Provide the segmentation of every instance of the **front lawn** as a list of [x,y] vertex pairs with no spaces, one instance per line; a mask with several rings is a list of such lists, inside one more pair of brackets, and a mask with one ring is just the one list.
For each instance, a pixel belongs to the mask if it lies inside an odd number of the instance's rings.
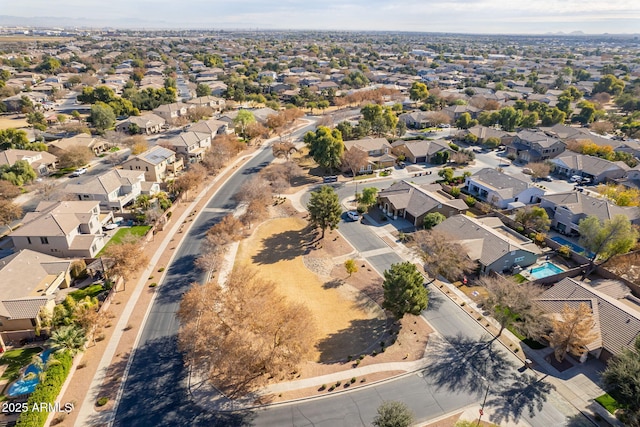
[[617,409],[621,408],[620,404],[611,396],[607,392],[605,394],[596,398],[595,401],[605,408],[609,413],[614,414]]
[[87,296],[94,298],[104,290],[104,287],[100,284],[94,284],[82,289],[68,293],[74,300],[79,301],[83,299]]
[[127,236],[133,236],[137,238],[144,237],[151,228],[151,226],[145,226],[135,226],[124,228],[120,228],[113,236],[97,256],[98,257],[104,254],[108,247],[113,244],[118,244],[122,242]]
[[11,382],[18,378],[21,369],[31,363],[33,356],[41,352],[43,348],[37,347],[32,348],[18,349],[10,350],[4,353],[0,359],[0,365],[8,365],[0,379],[6,379]]

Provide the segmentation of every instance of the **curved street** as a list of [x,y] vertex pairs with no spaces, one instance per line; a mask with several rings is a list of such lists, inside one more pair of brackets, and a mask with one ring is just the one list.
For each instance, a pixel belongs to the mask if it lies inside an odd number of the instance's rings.
[[[250,173],[257,171],[273,159],[271,150],[265,146],[260,152],[233,175],[208,202],[207,207],[200,212],[183,243],[179,246],[162,285],[158,287],[157,294],[140,335],[138,345],[128,372],[112,425],[119,426],[183,425],[224,426],[256,425],[261,426],[369,426],[379,405],[383,400],[401,400],[411,407],[419,421],[425,421],[482,402],[487,380],[478,372],[487,357],[496,357],[505,365],[512,364],[513,368],[500,367],[502,378],[517,373],[516,368],[521,366],[516,357],[505,351],[496,350],[496,343],[483,345],[483,353],[474,350],[477,356],[474,360],[460,353],[460,348],[486,338],[484,329],[438,289],[432,286],[430,307],[422,314],[445,340],[443,346],[431,348],[439,356],[450,356],[451,365],[442,369],[445,375],[435,375],[429,369],[376,385],[299,403],[279,405],[258,410],[227,414],[200,407],[192,399],[187,386],[188,373],[178,352],[176,339],[179,325],[175,315],[182,295],[189,287],[191,283],[202,279],[193,267],[193,262],[198,253],[205,232],[229,210],[235,209],[236,203],[232,198]],[[389,247],[367,226],[355,222],[340,224],[340,232],[380,273],[394,263],[402,261],[401,257],[392,251],[368,257],[366,252]],[[526,410],[522,415],[528,424],[535,426],[564,425],[565,417],[553,404],[545,403],[532,419]],[[353,194],[351,185],[341,185],[338,191],[342,198]],[[505,408],[506,415],[514,415],[519,409]],[[500,399],[490,391],[488,401]],[[302,134],[308,126],[295,132]],[[552,395],[551,401],[558,400],[558,396]]]

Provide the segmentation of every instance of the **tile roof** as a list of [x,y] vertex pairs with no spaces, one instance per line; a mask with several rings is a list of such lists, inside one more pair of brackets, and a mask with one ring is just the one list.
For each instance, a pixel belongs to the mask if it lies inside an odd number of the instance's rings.
[[484,168],[472,175],[469,179],[485,186],[497,192],[501,197],[506,199],[514,197],[531,186],[529,183],[510,175],[505,174],[492,168]]
[[83,223],[87,223],[91,216],[92,210],[100,205],[98,201],[65,201],[63,202],[41,202],[36,208],[35,212],[27,213],[23,219],[24,225],[11,233],[11,236],[66,236],[73,230]]
[[413,140],[409,141],[399,140],[392,143],[392,147],[404,146],[414,157],[429,157],[440,151],[452,151],[447,141],[443,140]]
[[[600,292],[586,283],[566,277],[544,292],[540,298],[541,306],[555,310],[561,309],[565,302],[576,305],[580,302],[586,302],[592,309],[599,325],[603,348],[614,354],[619,354],[623,347],[631,347],[640,333],[640,311],[621,303],[615,299]],[[597,307],[597,311],[593,309]]]
[[383,150],[392,148],[386,138],[364,138],[357,140],[352,140],[344,141],[345,148],[348,150],[355,147],[366,152],[377,150]]
[[466,249],[470,258],[478,260],[485,265],[490,265],[506,254],[516,250],[521,250],[537,254],[541,252],[530,240],[509,231],[507,227],[497,218],[477,219],[462,214],[449,217],[433,229],[446,233]]
[[616,170],[621,170],[626,171],[630,169],[624,162],[612,162],[598,157],[579,154],[567,154],[565,153],[550,161],[555,164],[575,170],[580,170],[594,176],[598,176],[607,171]]
[[93,176],[81,179],[65,186],[64,191],[76,194],[104,194],[108,195],[124,186],[130,186],[139,181],[144,181],[144,172],[124,169],[114,169],[97,176]]
[[1,301],[0,304],[1,309],[0,314],[10,319],[35,319],[39,313],[41,308],[46,304],[48,300],[53,298],[52,296],[50,297],[39,297]]
[[0,259],[0,298],[5,299],[11,299],[22,298],[33,295],[39,290],[45,288],[51,283],[46,283],[48,276],[56,276],[62,272],[66,272],[70,268],[71,261],[58,258],[45,254],[25,249],[22,250],[5,258]]
[[467,205],[463,200],[457,199],[449,199],[442,195],[437,193],[437,190],[442,188],[438,185],[418,186],[403,180],[394,184],[378,193],[378,197],[383,197],[389,200],[395,209],[404,209],[415,218],[435,208],[439,205],[446,205],[451,207],[457,211],[467,211]]
[[552,194],[543,196],[541,198],[543,204],[549,203],[556,206],[565,208],[575,215],[595,216],[602,220],[606,220],[611,219],[615,216],[621,214],[627,216],[632,222],[640,219],[640,207],[624,207],[616,205],[604,198],[598,198],[592,197],[582,192],[571,191],[573,192]]
[[148,150],[134,157],[141,160],[142,160],[151,164],[155,165],[159,164],[175,155],[175,152],[167,148],[159,146],[154,146]]

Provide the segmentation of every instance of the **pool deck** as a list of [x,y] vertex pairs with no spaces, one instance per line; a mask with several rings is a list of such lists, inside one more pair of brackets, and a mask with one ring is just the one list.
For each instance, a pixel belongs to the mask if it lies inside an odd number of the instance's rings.
[[[543,259],[536,262],[536,263],[529,266],[521,271],[520,274],[528,280],[533,281],[543,278],[549,277],[553,275],[550,275],[542,277],[536,277],[531,274],[531,270],[536,268],[543,267],[545,264],[550,263],[562,270],[563,273],[566,269],[559,265],[553,262],[549,259]],[[561,272],[553,274],[560,274]]]

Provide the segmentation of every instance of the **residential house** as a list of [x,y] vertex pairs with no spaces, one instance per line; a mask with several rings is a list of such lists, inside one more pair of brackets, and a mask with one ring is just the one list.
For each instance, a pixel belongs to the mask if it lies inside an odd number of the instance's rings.
[[45,310],[51,313],[55,304],[54,297],[58,289],[69,287],[71,282],[70,273],[71,261],[26,249],[24,249],[7,257],[0,259],[0,343],[10,341],[18,341],[24,338],[34,338],[36,329],[41,325],[41,313]]
[[153,113],[161,117],[168,122],[173,122],[178,118],[186,116],[188,113],[189,109],[195,108],[195,105],[191,104],[187,104],[180,102],[174,103],[161,105],[152,111]]
[[138,155],[128,158],[122,165],[122,169],[126,169],[140,171],[144,171],[146,181],[153,182],[164,182],[168,176],[173,175],[177,172],[183,169],[184,165],[182,159],[177,159],[175,151],[159,146],[155,146]]
[[416,163],[438,163],[436,159],[440,156],[438,153],[447,153],[446,156],[440,158],[448,158],[453,152],[446,140],[399,140],[392,143],[392,153],[399,157],[404,156],[405,160],[415,164]]
[[229,123],[215,119],[211,118],[211,119],[200,121],[194,124],[190,125],[187,129],[190,131],[201,133],[205,133],[210,135],[212,139],[216,137],[216,135],[229,133],[233,131],[233,127],[229,127]]
[[[145,175],[143,171],[136,170],[114,169],[97,176],[82,177],[67,185],[64,189],[67,194],[72,194],[80,200],[92,200],[99,201],[101,211],[111,211],[122,212],[124,207],[134,202],[137,197],[142,194],[142,186],[145,181]],[[159,191],[159,186],[156,182],[155,184],[156,192]]]
[[512,142],[516,134],[491,127],[478,125],[470,128],[466,130],[461,132],[459,136],[462,140],[466,135],[470,134],[474,135],[477,139],[477,143],[480,144],[484,143],[488,138],[496,138],[500,141],[501,145],[506,145]]
[[482,112],[482,109],[466,104],[464,105],[453,105],[443,108],[442,112],[448,115],[452,122],[458,120],[463,113],[469,113],[472,119],[476,119],[479,113]]
[[90,134],[81,133],[72,137],[59,139],[48,144],[48,151],[57,156],[61,156],[65,152],[71,148],[80,147],[85,147],[92,151],[96,156],[107,151],[109,147],[109,143],[104,139],[90,135]]
[[368,164],[360,169],[360,173],[372,171],[370,170],[394,166],[396,161],[396,157],[390,154],[392,148],[388,141],[384,138],[375,138],[369,137],[365,139],[344,141],[345,150],[359,149],[367,153],[368,157]]
[[516,135],[511,143],[506,146],[506,154],[514,156],[519,160],[525,162],[539,162],[556,157],[564,152],[566,148],[566,144],[559,139],[548,135],[543,132],[531,130],[520,130]]
[[203,132],[187,131],[188,132],[183,132],[171,138],[158,140],[158,145],[171,149],[186,162],[193,163],[191,162],[201,161],[205,153],[211,146],[211,134],[207,132]]
[[510,272],[519,267],[524,268],[535,263],[541,252],[537,246],[529,239],[512,230],[496,217],[475,218],[465,215],[454,215],[432,228],[449,236],[452,241],[461,245],[471,260],[479,262],[480,272],[486,274],[493,272]]
[[90,258],[95,256],[104,246],[108,240],[102,232],[102,226],[113,221],[113,213],[100,214],[99,201],[66,201],[62,202],[40,202],[34,212],[27,213],[22,221],[24,225],[11,233],[10,236],[16,249],[27,249],[62,257],[77,257]]
[[624,348],[633,348],[636,340],[640,335],[640,311],[629,301],[623,301],[627,298],[634,299],[627,288],[613,294],[609,292],[605,293],[601,290],[601,286],[596,286],[571,278],[565,278],[548,288],[538,297],[537,301],[546,312],[560,315],[565,305],[575,309],[581,303],[585,304],[590,308],[595,325],[593,331],[595,336],[593,341],[587,345],[585,351],[580,360],[584,362],[589,354],[605,362],[613,356],[620,354]]
[[[399,115],[398,119],[406,124],[408,128],[420,129],[436,125],[442,123],[442,115],[440,112],[430,111],[413,111],[415,112],[404,113]],[[447,122],[451,121],[447,116],[443,116],[447,118]]]
[[149,113],[139,116],[132,116],[120,122],[116,126],[116,131],[133,134],[133,133],[146,134],[148,135],[162,132],[163,127],[166,123],[165,119],[153,113]]
[[618,206],[604,198],[596,198],[580,192],[572,192],[553,194],[542,196],[540,206],[545,208],[551,221],[551,227],[556,230],[564,234],[572,234],[577,235],[579,222],[588,216],[597,216],[601,221],[610,220],[615,216],[621,214],[627,216],[633,224],[640,224],[640,207],[628,207]]
[[219,112],[223,110],[225,106],[225,99],[214,96],[201,96],[203,97],[198,97],[187,101],[187,104],[203,107],[208,107],[214,110],[214,112]]
[[378,193],[377,204],[382,211],[395,219],[399,217],[403,218],[407,220],[417,227],[421,227],[423,223],[425,215],[436,212],[448,217],[466,212],[468,208],[466,204],[463,200],[454,198],[442,192],[440,184],[417,185],[404,180],[396,183]]
[[35,151],[27,150],[10,149],[0,152],[0,166],[4,165],[13,166],[18,160],[26,160],[36,172],[41,176],[46,175],[55,170],[57,167],[58,158],[56,156],[45,151]]
[[569,177],[576,175],[591,179],[592,183],[599,183],[624,178],[630,168],[623,162],[612,162],[602,158],[574,153],[568,153],[551,160],[554,167],[554,173],[562,176]]
[[520,202],[526,204],[538,203],[541,197],[545,194],[544,190],[529,183],[513,176],[505,174],[497,170],[489,168],[485,168],[466,178],[465,186],[469,194],[500,209],[507,209],[510,203]]

